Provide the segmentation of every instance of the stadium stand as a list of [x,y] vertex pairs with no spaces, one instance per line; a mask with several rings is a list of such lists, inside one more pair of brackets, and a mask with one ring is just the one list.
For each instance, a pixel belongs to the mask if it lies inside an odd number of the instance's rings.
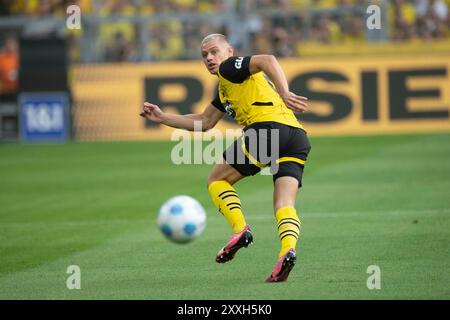
[[[24,33],[51,32],[67,37],[70,44],[70,60],[75,63],[162,61],[198,59],[198,44],[204,35],[213,31],[227,34],[238,51],[247,54],[259,52],[271,53],[279,57],[295,57],[313,54],[328,54],[357,53],[362,50],[366,53],[372,50],[377,53],[380,49],[376,44],[382,42],[390,53],[390,43],[406,45],[409,51],[413,42],[417,48],[424,43],[448,50],[450,35],[449,0],[278,0],[217,0],[211,1],[197,0],[80,0],[76,1],[54,0],[22,0],[14,1],[8,0],[3,2],[0,12],[3,21],[0,27],[0,36],[4,39],[9,32],[8,26],[19,26],[16,30],[18,35]],[[383,23],[389,27],[373,31],[365,29],[366,7],[372,4],[378,4],[382,8]],[[80,6],[83,25],[82,30],[67,30],[64,26],[67,6],[74,3]],[[37,27],[23,26],[24,19],[31,18]],[[325,46],[326,50],[316,49]]]

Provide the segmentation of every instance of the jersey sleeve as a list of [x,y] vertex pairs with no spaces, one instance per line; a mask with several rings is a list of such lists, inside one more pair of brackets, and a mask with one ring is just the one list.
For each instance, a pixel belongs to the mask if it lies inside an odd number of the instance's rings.
[[249,67],[251,56],[247,56],[243,57],[242,56],[238,57],[233,56],[228,59],[221,64],[219,68],[220,75],[231,82],[236,83],[241,83],[247,79],[250,75]]
[[212,102],[210,103],[219,110],[223,112],[227,112],[226,111],[220,100],[220,98],[218,92],[217,92],[216,96]]

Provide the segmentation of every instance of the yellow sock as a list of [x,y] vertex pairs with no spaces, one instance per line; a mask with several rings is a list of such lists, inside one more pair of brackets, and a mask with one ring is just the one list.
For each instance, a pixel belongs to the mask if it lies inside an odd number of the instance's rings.
[[229,224],[232,228],[234,233],[238,233],[242,231],[246,226],[246,222],[243,214],[241,210],[241,204],[240,199],[236,191],[227,181],[222,180],[220,181],[215,181],[209,185],[208,190],[215,205],[224,216]]
[[279,209],[276,213],[276,218],[278,230],[279,235],[281,243],[281,249],[279,254],[279,258],[288,252],[291,247],[295,249],[298,238],[300,234],[301,223],[297,215],[295,207],[284,207]]

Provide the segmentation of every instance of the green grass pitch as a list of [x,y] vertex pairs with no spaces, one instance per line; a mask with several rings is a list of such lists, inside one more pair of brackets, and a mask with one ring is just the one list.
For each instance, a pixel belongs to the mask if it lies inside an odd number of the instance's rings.
[[[214,261],[215,254],[231,234],[225,220],[215,209],[206,190],[205,182],[211,165],[173,165],[170,160],[171,142],[72,143],[60,145],[30,145],[0,144],[0,299],[450,299],[450,134],[429,134],[361,137],[311,138],[313,148],[304,174],[304,185],[298,199],[297,208],[302,220],[302,235],[298,245],[298,262],[287,283],[267,284],[263,282],[275,265],[279,246],[272,210],[272,184],[270,176],[258,176],[239,182],[236,187],[241,197],[244,211],[254,233],[254,245],[239,252],[232,262],[220,265]],[[197,198],[208,212],[207,228],[200,238],[187,245],[174,244],[165,239],[155,225],[156,214],[162,202],[176,194],[187,194]],[[81,290],[69,290],[66,286],[68,265],[78,265],[81,270]],[[366,285],[369,265],[378,265],[381,270],[381,290],[369,290]]]

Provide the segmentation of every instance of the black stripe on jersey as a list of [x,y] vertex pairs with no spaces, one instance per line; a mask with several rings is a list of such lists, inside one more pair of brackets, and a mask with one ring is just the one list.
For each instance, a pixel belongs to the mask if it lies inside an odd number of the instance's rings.
[[241,210],[241,207],[235,206],[233,207],[232,208],[231,206],[230,211],[234,209],[238,209]]
[[273,106],[273,102],[257,102],[259,101],[252,103],[252,105],[257,106]]

